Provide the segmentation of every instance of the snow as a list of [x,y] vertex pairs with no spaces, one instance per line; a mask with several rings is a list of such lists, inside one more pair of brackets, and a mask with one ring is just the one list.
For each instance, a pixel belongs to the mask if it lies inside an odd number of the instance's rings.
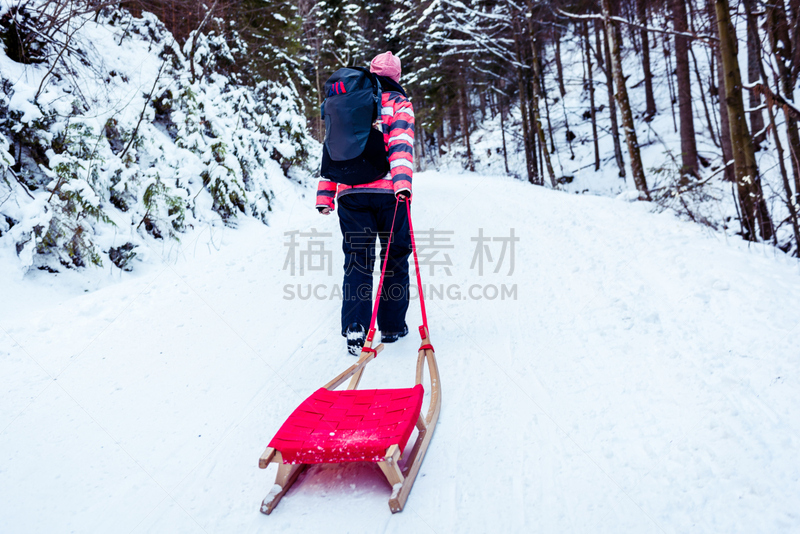
[[403,486],[403,482],[398,482],[392,486],[392,492],[390,498],[390,500],[395,499],[398,497],[401,490]]
[[[304,398],[354,362],[340,334],[338,299],[285,299],[286,284],[339,285],[342,261],[337,218],[317,215],[311,190],[285,185],[268,227],[251,217],[240,217],[237,228],[208,226],[188,230],[181,242],[144,243],[147,258],[131,274],[112,268],[20,275],[12,250],[0,249],[3,305],[0,309],[0,532],[532,532],[785,532],[799,529],[800,369],[795,341],[800,323],[798,263],[770,248],[650,211],[647,203],[545,190],[509,178],[486,175],[426,172],[415,176],[414,220],[418,243],[428,229],[450,232],[451,275],[423,270],[423,283],[458,290],[429,296],[426,304],[441,375],[443,402],[439,423],[403,513],[391,515],[387,502],[393,491],[375,464],[323,465],[308,468],[269,518],[258,512],[262,500],[273,488],[276,467],[257,469],[259,455],[287,416]],[[361,387],[407,387],[413,383],[417,340],[412,334],[389,346],[367,366]],[[302,277],[284,270],[289,230],[329,232],[324,249],[332,251],[333,271],[306,269]],[[480,228],[489,238],[517,236],[512,274],[508,256],[496,274],[501,242],[488,242],[493,258],[480,277],[471,265]],[[516,285],[518,298],[488,299],[487,286]],[[411,331],[420,323],[416,300],[407,317]]]
[[266,512],[266,506],[272,502],[275,498],[283,489],[279,484],[273,484],[272,488],[267,496],[262,503],[262,509]]

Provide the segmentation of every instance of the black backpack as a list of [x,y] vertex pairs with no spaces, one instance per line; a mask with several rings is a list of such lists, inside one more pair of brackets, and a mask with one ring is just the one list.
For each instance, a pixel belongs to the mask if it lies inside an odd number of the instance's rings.
[[365,184],[381,178],[389,172],[389,164],[384,142],[383,132],[371,127],[380,114],[381,102],[381,87],[378,78],[364,67],[340,68],[328,79],[324,86],[326,97],[321,109],[326,128],[320,175],[335,182],[350,185]]

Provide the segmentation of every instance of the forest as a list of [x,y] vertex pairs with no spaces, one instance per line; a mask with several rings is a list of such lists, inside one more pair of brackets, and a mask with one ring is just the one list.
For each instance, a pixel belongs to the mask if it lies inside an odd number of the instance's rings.
[[[51,0],[6,2],[0,25],[7,56],[13,61],[46,69],[33,101],[38,106],[48,86],[77,72],[74,61],[91,62],[69,43],[87,20],[107,20],[129,33],[143,14],[152,14],[163,29],[138,36],[166,48],[167,34],[184,65],[160,70],[140,116],[163,117],[167,79],[188,79],[189,85],[213,79],[223,87],[255,88],[268,86],[292,101],[305,125],[292,121],[291,158],[265,145],[263,149],[287,174],[292,166],[314,174],[324,127],[319,115],[324,81],[341,66],[367,65],[373,56],[389,49],[403,60],[403,83],[416,109],[416,168],[447,167],[507,174],[535,185],[579,193],[626,194],[719,231],[770,244],[790,254],[798,255],[800,179],[800,111],[795,103],[800,63],[800,0],[707,0],[541,1],[427,0],[422,2],[331,0],[214,0],[209,2],[150,0],[99,1]],[[28,190],[48,184],[35,167],[26,174],[31,159],[49,169],[43,144],[15,126],[14,112],[6,105],[7,166]],[[223,219],[248,211],[232,184],[222,188],[206,184]],[[140,132],[134,120],[128,129],[118,127],[123,157]],[[14,100],[14,82],[4,78],[6,101]],[[167,212],[186,211],[177,200],[167,200]],[[70,251],[61,263],[77,263]],[[7,214],[6,232],[15,218]]]
[[[485,155],[472,148],[471,136],[497,116],[506,173],[509,153],[524,153],[524,164],[517,175],[533,184],[557,187],[573,178],[554,163],[554,158],[590,160],[595,172],[610,167],[639,190],[641,198],[677,208],[691,218],[715,225],[692,205],[714,196],[704,189],[715,177],[731,184],[739,228],[734,229],[746,239],[771,242],[797,253],[797,196],[800,186],[798,111],[794,105],[800,62],[798,41],[800,2],[710,1],[695,0],[596,2],[435,1],[418,3],[381,2],[301,3],[298,14],[303,21],[304,62],[299,65],[310,84],[305,93],[309,106],[319,105],[320,82],[336,67],[364,63],[383,49],[396,50],[403,57],[407,83],[418,111],[418,156],[435,160],[456,143],[463,168],[471,170]],[[663,156],[662,166],[642,162],[642,130],[660,116],[659,128],[672,126],[680,141]],[[756,151],[773,151],[768,168],[759,168]],[[613,158],[600,147],[611,139]],[[577,129],[588,124],[591,132],[578,137]],[[655,184],[653,167],[664,179]],[[591,145],[591,150],[578,150],[577,144]],[[320,137],[320,125],[312,131]]]
[[[154,533],[333,532],[429,533],[657,533],[800,532],[800,361],[796,344],[800,330],[800,103],[800,0],[0,0],[0,532]],[[364,67],[387,50],[402,61],[403,103],[394,92],[381,107],[399,179],[350,190],[322,181],[324,82],[343,66]],[[344,326],[345,282],[356,263],[363,280],[355,293],[381,343],[355,357],[348,349],[368,334]],[[400,288],[409,296],[402,336],[380,318]],[[273,439],[289,427],[309,455],[294,462]],[[413,132],[413,178],[407,169]]]

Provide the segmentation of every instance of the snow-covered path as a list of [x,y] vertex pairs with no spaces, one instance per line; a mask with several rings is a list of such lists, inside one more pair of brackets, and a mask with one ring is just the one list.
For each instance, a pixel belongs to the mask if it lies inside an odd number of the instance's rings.
[[[116,284],[110,274],[101,284],[74,274],[16,280],[4,265],[0,329],[0,532],[460,532],[787,532],[800,530],[800,350],[800,273],[795,262],[664,215],[649,214],[645,204],[559,193],[497,177],[424,173],[415,177],[414,220],[419,242],[432,227],[445,245],[432,259],[452,259],[449,276],[442,265],[423,272],[423,282],[445,290],[426,301],[442,377],[443,407],[436,432],[404,513],[392,516],[387,505],[390,488],[374,465],[320,466],[309,469],[269,518],[257,512],[274,479],[274,469],[257,470],[257,458],[285,418],[301,400],[351,363],[339,334],[339,300],[330,297],[341,276],[338,221],[314,213],[311,200],[289,190],[270,227],[243,220],[238,230],[199,230],[174,247],[149,252],[156,259]],[[389,347],[366,370],[363,387],[405,387],[413,383],[417,338],[412,335]],[[293,277],[285,267],[288,231],[332,233],[319,239],[333,254],[333,270],[309,270]],[[472,265],[478,237],[507,238],[517,236],[512,274],[509,249],[497,274],[503,240],[488,241],[483,276]],[[287,299],[286,284],[316,287],[318,297]],[[485,298],[515,286],[517,298]],[[419,321],[416,301],[408,318],[413,331]]]

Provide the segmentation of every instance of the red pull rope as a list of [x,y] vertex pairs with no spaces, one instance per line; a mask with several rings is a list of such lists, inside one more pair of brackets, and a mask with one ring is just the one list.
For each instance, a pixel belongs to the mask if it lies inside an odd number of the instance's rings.
[[[410,199],[406,199],[406,204],[407,216],[414,260],[419,294],[422,320],[422,326],[420,329],[420,334],[423,339],[427,336],[428,326],[425,304],[417,251],[411,218],[410,205]],[[367,340],[371,342],[374,338],[378,310],[380,302],[387,264],[389,257],[390,248],[394,231],[394,226],[400,199],[398,198],[395,207],[392,224],[383,261],[380,280],[373,309]]]
[[383,260],[381,275],[371,318],[369,331],[367,337],[367,341],[372,341],[374,337],[378,310],[385,276],[386,269],[389,257],[389,253],[394,229],[394,225],[396,220],[396,216],[400,200],[398,196],[396,203],[391,227]]
[[428,325],[423,290],[415,240],[411,218],[410,205],[410,198],[406,204],[408,217],[408,221],[413,253],[415,265],[415,269],[418,287],[420,302],[422,321],[422,325],[425,331],[420,333],[424,340],[427,335]]

